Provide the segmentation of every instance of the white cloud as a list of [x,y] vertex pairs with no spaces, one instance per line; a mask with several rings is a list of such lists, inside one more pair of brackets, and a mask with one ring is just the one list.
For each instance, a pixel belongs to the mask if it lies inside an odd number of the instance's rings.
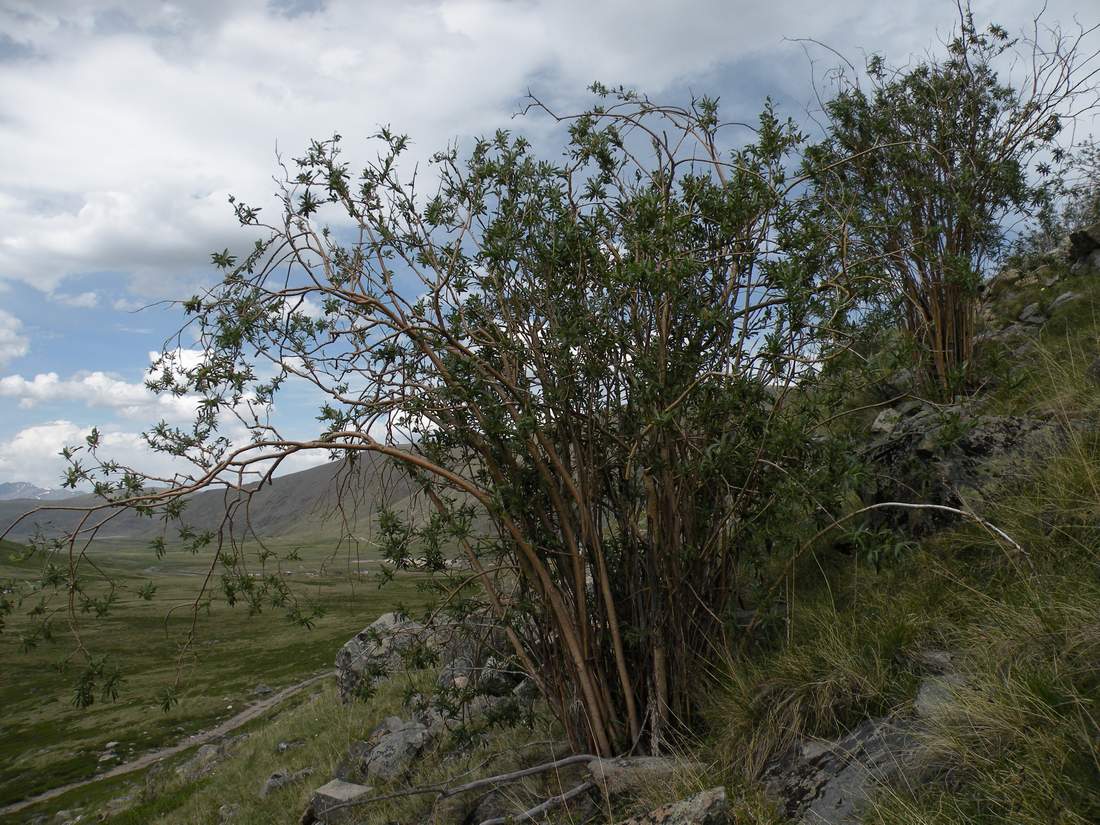
[[[92,427],[61,419],[30,426],[17,431],[11,438],[0,442],[0,478],[27,482],[48,488],[58,488],[67,466],[59,452],[66,446],[81,445]],[[101,428],[101,454],[129,466],[135,466],[146,472],[166,476],[181,466],[179,460],[149,450],[140,433],[117,430],[105,430]]]
[[[507,127],[543,132],[554,128],[544,119],[510,120],[529,87],[571,111],[584,102],[583,88],[594,79],[631,84],[657,94],[675,84],[723,95],[726,102],[755,111],[768,91],[808,99],[809,68],[798,46],[781,41],[784,36],[813,36],[852,54],[860,45],[901,55],[922,50],[954,21],[953,3],[930,13],[924,0],[756,3],[701,0],[686,10],[682,3],[568,0],[415,0],[402,4],[331,0],[311,14],[281,15],[263,0],[105,3],[10,0],[0,10],[0,31],[34,57],[0,62],[0,212],[0,276],[53,290],[70,274],[122,270],[141,296],[178,297],[207,275],[209,251],[251,243],[231,215],[225,198],[230,191],[270,209],[275,145],[291,158],[313,138],[341,132],[352,161],[372,151],[362,139],[387,122],[413,136],[413,155],[423,158],[455,137]],[[978,0],[974,11],[1019,27],[1034,8],[1032,0]],[[716,69],[760,60],[755,73],[733,71],[725,81],[736,88],[715,88]],[[1069,0],[1053,0],[1049,17],[1070,21],[1075,10]]]
[[56,372],[40,373],[29,379],[17,374],[0,378],[0,397],[16,399],[22,409],[32,409],[43,403],[79,403],[89,407],[110,409],[125,417],[151,424],[162,418],[171,422],[186,422],[193,419],[197,403],[192,397],[167,394],[157,395],[148,390],[143,383],[130,383],[100,371],[78,373],[67,379],[61,379]]
[[72,293],[54,293],[50,296],[52,300],[67,306],[75,308],[93,308],[97,306],[99,302],[99,297],[97,293],[93,291],[86,291],[78,294]]
[[118,311],[123,312],[133,313],[146,308],[151,303],[147,300],[136,300],[123,297],[117,299],[112,302],[112,308]]
[[29,340],[21,333],[22,323],[17,317],[5,311],[0,308],[0,366],[6,365],[10,361],[23,356],[29,352]]

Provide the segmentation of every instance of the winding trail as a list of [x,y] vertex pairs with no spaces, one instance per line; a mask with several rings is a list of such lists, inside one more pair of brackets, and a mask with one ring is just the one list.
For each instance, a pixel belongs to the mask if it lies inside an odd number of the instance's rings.
[[311,677],[282,689],[265,698],[258,701],[212,728],[190,735],[176,744],[147,753],[129,762],[121,764],[93,777],[64,785],[0,808],[0,817],[13,814],[39,803],[102,780],[128,774],[145,768],[165,758],[173,756],[190,748],[203,745],[232,731],[255,719],[274,706],[309,686],[332,676],[335,671],[329,671]]

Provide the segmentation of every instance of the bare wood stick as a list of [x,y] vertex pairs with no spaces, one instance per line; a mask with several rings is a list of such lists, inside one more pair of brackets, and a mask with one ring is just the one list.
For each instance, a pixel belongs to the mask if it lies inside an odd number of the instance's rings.
[[414,795],[437,794],[443,799],[491,785],[507,784],[526,777],[580,763],[587,763],[599,758],[591,754],[576,754],[546,763],[506,773],[480,779],[452,787],[441,784],[408,789],[362,799],[357,799],[325,807],[326,812]]

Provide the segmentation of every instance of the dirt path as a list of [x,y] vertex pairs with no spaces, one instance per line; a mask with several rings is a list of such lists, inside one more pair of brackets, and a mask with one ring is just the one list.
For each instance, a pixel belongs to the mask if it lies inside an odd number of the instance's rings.
[[238,728],[258,717],[274,706],[307,687],[333,675],[333,670],[307,679],[282,689],[259,701],[214,727],[191,735],[174,745],[150,752],[134,760],[114,767],[93,777],[64,785],[9,805],[0,809],[0,817],[13,814],[39,803],[102,780],[123,775],[143,769],[165,758],[170,757],[188,749],[205,744]]

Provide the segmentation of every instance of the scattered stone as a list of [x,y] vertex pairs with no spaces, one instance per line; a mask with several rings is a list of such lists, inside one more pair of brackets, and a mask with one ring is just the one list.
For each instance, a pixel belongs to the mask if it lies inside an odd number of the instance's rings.
[[953,656],[949,651],[932,649],[919,651],[912,657],[919,665],[935,674],[942,674],[953,672]]
[[888,434],[893,431],[903,416],[898,410],[891,408],[886,408],[879,412],[871,425],[871,432],[877,434]]
[[355,807],[338,807],[368,795],[371,791],[370,787],[335,779],[315,790],[308,809],[301,819],[302,823],[320,822],[329,825],[354,821],[359,818]]
[[218,825],[228,825],[236,820],[240,812],[240,804],[224,804],[218,808],[218,817],[219,815]]
[[512,691],[512,695],[524,706],[529,707],[538,699],[539,693],[538,685],[531,678],[525,678],[517,684],[516,684]]
[[295,740],[281,741],[275,745],[275,751],[278,753],[285,753],[290,750],[300,747],[304,744],[304,740],[300,739]]
[[686,799],[663,806],[647,813],[624,821],[619,825],[731,825],[732,821],[728,802],[724,788],[718,787],[700,793]]
[[925,409],[927,405],[919,399],[907,399],[898,404],[895,408],[901,417],[905,417]]
[[115,748],[121,743],[117,741],[111,741],[106,743],[104,747],[105,750],[110,750]]
[[1061,275],[1059,271],[1048,265],[1042,265],[1035,271],[1034,276],[1043,287],[1051,287],[1061,279]]
[[259,793],[259,798],[265,798],[274,792],[287,786],[301,781],[307,778],[313,774],[313,769],[308,767],[295,772],[284,771],[276,771],[266,780]]

